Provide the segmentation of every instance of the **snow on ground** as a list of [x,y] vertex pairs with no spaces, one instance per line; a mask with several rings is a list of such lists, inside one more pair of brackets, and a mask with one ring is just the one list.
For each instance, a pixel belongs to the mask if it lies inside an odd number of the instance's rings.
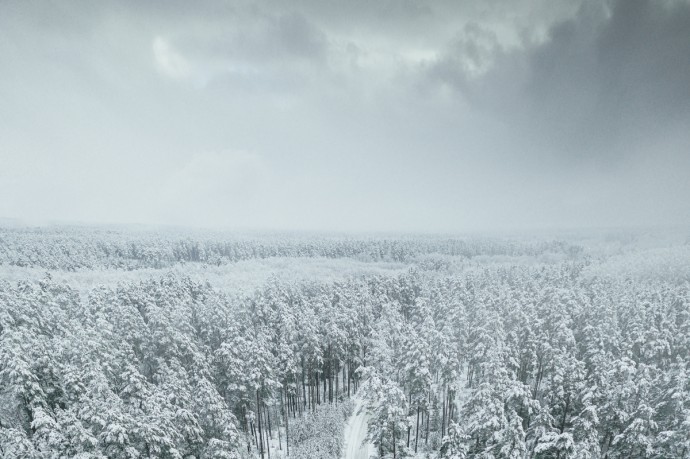
[[367,426],[368,416],[363,406],[363,402],[359,397],[355,397],[355,407],[352,415],[345,426],[345,439],[343,451],[344,451],[344,459],[368,459],[371,455],[375,453],[373,445],[365,442],[367,431]]
[[49,272],[54,281],[67,283],[84,294],[97,285],[115,286],[120,282],[134,282],[159,278],[169,273],[186,276],[198,281],[207,281],[215,288],[230,293],[251,293],[272,278],[285,282],[314,281],[339,281],[350,277],[380,275],[396,275],[404,271],[406,264],[393,262],[366,262],[345,258],[336,259],[321,257],[304,258],[270,257],[272,258],[246,260],[215,266],[199,263],[178,264],[170,267],[159,269],[147,268],[130,271],[116,269],[80,270],[73,272],[57,270],[0,265],[0,280],[15,282],[21,280],[40,280]]

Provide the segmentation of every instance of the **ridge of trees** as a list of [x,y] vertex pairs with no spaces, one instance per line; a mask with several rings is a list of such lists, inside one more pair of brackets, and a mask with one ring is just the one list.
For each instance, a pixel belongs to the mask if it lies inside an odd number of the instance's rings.
[[302,237],[276,234],[253,237],[230,234],[202,233],[191,235],[173,232],[156,233],[88,228],[50,228],[0,228],[0,265],[41,268],[55,270],[99,269],[104,268],[132,270],[146,268],[166,268],[178,263],[204,263],[218,265],[244,260],[274,257],[299,257],[351,258],[367,261],[411,262],[421,255],[432,254],[470,257],[478,255],[516,255],[535,256],[547,253],[562,253],[573,257],[583,250],[578,246],[557,240],[545,241],[525,241],[482,238],[426,237],[385,237],[381,236],[363,237],[325,236]]

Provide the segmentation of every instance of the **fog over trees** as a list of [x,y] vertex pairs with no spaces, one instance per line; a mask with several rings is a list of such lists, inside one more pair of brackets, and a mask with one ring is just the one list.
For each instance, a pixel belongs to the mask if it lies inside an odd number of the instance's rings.
[[690,0],[0,0],[0,459],[690,459]]

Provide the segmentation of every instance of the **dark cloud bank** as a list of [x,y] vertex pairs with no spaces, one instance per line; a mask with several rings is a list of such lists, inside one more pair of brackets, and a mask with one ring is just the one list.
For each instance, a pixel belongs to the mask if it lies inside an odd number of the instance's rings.
[[535,1],[470,2],[132,2],[116,3],[60,2],[5,2],[0,5],[0,161],[0,215],[33,221],[60,220],[160,223],[202,226],[308,229],[459,231],[464,230],[690,224],[690,3],[683,1],[547,2]]
[[553,25],[549,31],[547,41],[513,53],[497,54],[495,67],[476,83],[468,82],[462,72],[448,71],[452,56],[433,67],[430,73],[455,86],[475,103],[503,116],[507,123],[515,122],[533,136],[543,138],[551,149],[582,159],[592,156],[614,160],[624,160],[628,149],[650,140],[664,138],[688,127],[690,108],[690,8],[687,3],[637,0],[623,0],[605,4],[584,3],[575,17]]

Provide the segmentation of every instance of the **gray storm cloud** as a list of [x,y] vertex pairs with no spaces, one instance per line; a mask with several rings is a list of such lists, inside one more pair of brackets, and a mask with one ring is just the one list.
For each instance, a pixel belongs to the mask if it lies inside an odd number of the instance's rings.
[[131,222],[241,228],[450,231],[603,226],[690,224],[690,58],[690,4],[686,1],[584,1],[358,2],[70,2],[2,2],[0,12],[0,216],[39,221]]
[[[690,31],[690,8],[687,3],[629,0],[600,5],[584,4],[576,16],[555,24],[550,28],[546,42],[511,53],[501,53],[493,47],[483,54],[495,54],[496,61],[485,77],[473,82],[467,81],[466,72],[459,70],[455,81],[449,80],[478,104],[488,104],[497,114],[516,121],[528,132],[538,131],[554,150],[585,158],[589,155],[623,157],[627,154],[618,147],[634,148],[634,143],[653,138],[664,138],[678,128],[685,128],[690,114]],[[475,48],[481,48],[481,39],[471,42]]]

